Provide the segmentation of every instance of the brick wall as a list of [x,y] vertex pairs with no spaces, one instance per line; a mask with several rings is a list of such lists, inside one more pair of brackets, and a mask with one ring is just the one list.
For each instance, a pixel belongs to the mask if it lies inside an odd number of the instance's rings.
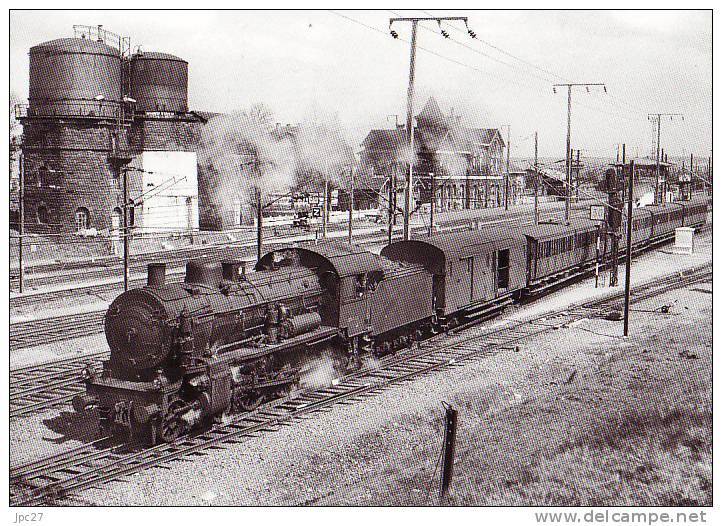
[[[123,178],[117,167],[109,161],[114,135],[114,125],[69,120],[49,121],[24,123],[25,179],[25,215],[26,227],[29,232],[46,233],[75,232],[75,211],[81,207],[89,209],[90,226],[100,231],[110,229],[113,210],[122,207]],[[196,151],[200,134],[200,123],[191,119],[139,119],[120,133],[119,148],[136,155],[142,151]],[[141,179],[136,172],[130,171],[128,175],[129,196],[142,194]],[[38,223],[38,210],[41,206],[47,208],[49,221],[46,225]],[[135,224],[142,225],[142,219],[138,210]],[[129,166],[135,166],[132,160]]]
[[[88,209],[90,218],[89,226],[101,230],[109,228],[111,212],[122,203],[120,192],[122,188],[118,173],[108,161],[112,131],[112,127],[67,123],[26,123],[24,128],[25,178],[25,219],[27,231],[43,233],[71,232],[75,230],[75,211],[82,207]],[[38,210],[42,205],[48,211],[48,224],[38,223]]]

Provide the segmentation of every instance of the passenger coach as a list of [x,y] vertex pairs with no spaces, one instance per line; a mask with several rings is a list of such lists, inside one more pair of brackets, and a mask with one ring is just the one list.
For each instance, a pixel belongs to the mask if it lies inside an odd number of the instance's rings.
[[516,227],[494,231],[473,231],[437,234],[430,237],[392,243],[382,250],[381,255],[391,260],[422,265],[433,277],[433,300],[434,308],[442,323],[445,319],[460,321],[463,316],[497,308],[509,303],[520,294],[525,285],[525,240]]

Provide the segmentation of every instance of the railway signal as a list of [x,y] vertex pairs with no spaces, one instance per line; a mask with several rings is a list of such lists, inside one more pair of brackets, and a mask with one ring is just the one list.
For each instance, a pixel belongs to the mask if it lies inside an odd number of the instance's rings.
[[660,169],[660,145],[661,123],[662,117],[669,117],[671,121],[676,117],[680,117],[684,120],[683,114],[679,113],[648,113],[648,120],[656,122],[656,168],[654,204],[659,204],[660,202],[664,205],[666,200],[664,194],[660,195],[660,185],[663,193],[665,192],[664,185],[661,185],[660,176],[661,178]]

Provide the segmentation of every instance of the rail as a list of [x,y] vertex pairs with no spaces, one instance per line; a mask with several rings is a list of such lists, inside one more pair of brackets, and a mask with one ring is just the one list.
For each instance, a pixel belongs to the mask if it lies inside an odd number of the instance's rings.
[[[197,455],[226,444],[237,444],[242,437],[256,436],[259,432],[278,430],[281,425],[289,425],[307,415],[338,405],[358,402],[390,385],[399,384],[435,371],[458,366],[514,349],[523,341],[548,333],[602,313],[620,299],[621,291],[607,297],[509,324],[491,331],[468,324],[450,332],[431,337],[416,348],[382,359],[378,365],[344,376],[327,388],[307,390],[266,405],[252,413],[241,414],[229,422],[214,425],[211,429],[194,435],[183,437],[174,442],[138,450],[131,450],[102,439],[50,457],[11,467],[11,505],[54,504],[55,500],[153,467],[164,466],[180,458]],[[676,273],[636,288],[633,303],[679,288],[710,279],[712,273],[710,265],[698,268],[687,275]]]

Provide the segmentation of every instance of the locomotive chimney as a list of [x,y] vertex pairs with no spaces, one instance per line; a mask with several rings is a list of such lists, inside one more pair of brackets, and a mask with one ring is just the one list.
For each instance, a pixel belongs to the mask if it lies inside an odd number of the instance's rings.
[[166,268],[166,264],[162,262],[149,263],[147,269],[147,285],[150,287],[155,287],[155,288],[164,286],[165,282]]
[[222,275],[224,280],[227,281],[236,282],[240,281],[240,275],[239,271],[242,266],[242,262],[234,260],[227,261],[222,261]]

